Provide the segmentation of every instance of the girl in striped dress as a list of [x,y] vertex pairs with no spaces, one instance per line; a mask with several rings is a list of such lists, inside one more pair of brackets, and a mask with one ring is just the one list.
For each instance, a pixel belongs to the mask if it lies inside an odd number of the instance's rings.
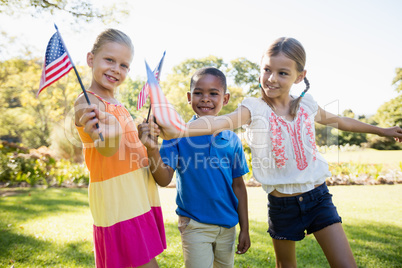
[[[139,140],[137,130],[132,118],[127,110],[114,96],[115,89],[123,82],[128,74],[134,51],[132,43],[129,37],[120,31],[113,29],[107,29],[98,36],[91,52],[87,53],[87,62],[92,71],[92,80],[91,85],[87,92],[92,105],[88,106],[84,95],[80,95],[75,102],[75,122],[84,148],[85,162],[90,172],[89,203],[94,222],[93,228],[95,252],[95,262],[97,268],[146,267],[158,267],[155,257],[161,253],[166,247],[166,243],[161,206],[156,183],[148,169],[148,161],[146,149]],[[104,140],[100,140],[100,132]]]

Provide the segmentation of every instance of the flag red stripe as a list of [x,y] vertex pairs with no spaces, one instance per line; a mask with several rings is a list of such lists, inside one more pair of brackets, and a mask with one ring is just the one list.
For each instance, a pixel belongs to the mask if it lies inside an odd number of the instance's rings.
[[[172,105],[168,102],[166,98],[161,91],[162,90],[158,87],[160,86],[153,85],[151,91],[152,89],[151,96],[151,101],[153,109],[154,115],[159,119],[166,125],[169,121],[176,129],[180,130],[184,130],[185,128],[185,124],[181,119],[178,114],[174,109]],[[157,100],[155,103],[155,99],[154,95],[156,96]],[[160,92],[162,94],[157,94]],[[173,111],[170,110],[173,109]]]
[[[74,67],[70,65],[67,69],[64,69],[59,72],[57,76],[54,76],[50,79],[46,78],[46,83],[42,86],[47,87],[49,86],[58,80],[70,71],[70,70]],[[42,87],[41,90],[42,92]]]
[[144,105],[149,94],[149,86],[147,82],[143,87],[139,94],[137,104],[137,110],[138,110]]
[[46,81],[45,85],[49,83],[53,83],[54,82],[66,74],[73,68],[71,64],[70,63],[66,63],[67,66],[62,69],[58,70],[58,72],[54,73],[50,76],[46,76]]
[[73,68],[72,66],[68,69],[66,69],[66,72],[61,75],[56,79],[55,79],[51,81],[47,81],[42,85],[40,85],[40,88],[37,94],[38,95],[46,88],[58,80],[58,78],[60,78],[66,73],[67,73]]
[[46,74],[46,80],[51,80],[55,77],[59,77],[59,74],[63,72],[64,70],[69,68],[70,71],[72,67],[72,66],[70,61],[66,62],[65,61],[64,65],[59,66],[59,68],[55,69],[53,69],[53,72],[49,73],[46,69],[45,72],[46,70],[45,76]]
[[148,80],[147,82],[150,95],[151,103],[152,110],[155,117],[161,125],[173,125],[177,130],[182,131],[186,129],[186,125],[183,121],[180,116],[174,108],[168,101],[166,97],[160,87],[157,80],[156,73],[151,72],[147,63],[146,64],[147,74]]
[[51,73],[53,70],[58,68],[59,66],[67,61],[70,62],[70,61],[67,54],[65,52],[62,56],[53,62],[46,66],[46,71],[49,73]]
[[[138,96],[137,105],[137,110],[138,110],[145,104],[150,93],[150,87],[148,83],[148,81],[143,87]],[[160,74],[164,58],[165,54],[166,53],[164,53],[159,63],[152,73],[156,79],[158,83],[160,79]]]
[[162,102],[161,97],[158,91],[159,91],[159,89],[157,85],[152,85],[151,88],[151,98],[154,94],[156,97],[156,99],[154,98],[151,99],[152,106],[154,111],[154,115],[158,118],[160,118],[165,125],[167,122],[164,115],[166,115],[166,114],[162,112],[161,107]]
[[68,73],[73,67],[73,65],[68,55],[67,51],[62,42],[61,37],[58,33],[55,33],[50,40],[47,47],[46,54],[43,67],[38,91],[37,96],[46,88]]

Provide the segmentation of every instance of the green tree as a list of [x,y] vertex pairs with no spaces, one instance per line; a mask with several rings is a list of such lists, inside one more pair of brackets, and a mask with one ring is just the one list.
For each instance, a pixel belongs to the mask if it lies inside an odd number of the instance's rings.
[[23,11],[25,11],[33,16],[40,16],[44,13],[48,13],[52,15],[63,14],[69,14],[75,19],[77,23],[81,21],[89,22],[91,21],[98,20],[106,24],[112,22],[119,22],[121,18],[128,16],[128,11],[125,7],[127,3],[121,1],[112,5],[99,8],[90,1],[88,0],[54,0],[50,1],[46,0],[1,0],[0,3],[0,13],[4,13],[8,15],[16,16],[23,15]]
[[339,145],[337,132],[335,134],[332,132],[333,128],[328,126],[319,124],[315,124],[316,138],[316,144],[319,146],[323,146],[328,145],[326,146],[335,145]]
[[378,124],[379,126],[384,127],[402,126],[402,94],[380,106],[373,118]]
[[[398,126],[402,127],[402,94],[394,98],[380,106],[373,118],[374,121],[377,122],[380,127],[389,127]],[[369,146],[378,149],[402,149],[402,145],[396,142],[391,138],[381,137],[373,135],[368,135]],[[402,72],[402,68],[396,68],[396,75],[393,80],[392,84],[396,86],[395,90],[400,93],[402,93]]]
[[140,78],[132,79],[129,76],[124,83],[120,86],[118,90],[117,97],[124,105],[129,112],[137,123],[142,123],[142,119],[147,117],[148,111],[150,104],[149,98],[142,108],[139,110],[137,110],[137,104],[138,96],[141,90],[146,82],[145,80]]
[[[221,70],[227,77],[228,91],[231,97],[228,104],[222,108],[220,114],[226,114],[234,111],[242,100],[244,98],[245,92],[241,86],[247,86],[251,83],[253,83],[251,76],[247,76],[245,72],[252,63],[246,59],[242,58],[232,61],[231,64],[225,63],[222,58],[214,56],[208,56],[208,57],[197,59],[188,59],[173,67],[173,72],[169,74],[166,80],[161,82],[161,86],[164,91],[166,96],[169,101],[176,109],[185,121],[189,121],[194,113],[187,101],[187,93],[190,89],[190,84],[191,78],[195,71],[201,68],[209,66],[215,67]],[[230,83],[234,80],[234,85]]]
[[[341,145],[349,144],[352,145],[360,145],[366,142],[367,142],[366,135],[368,134],[363,133],[359,133],[343,131],[335,129],[331,131],[333,135],[337,135],[335,134],[338,133],[338,144]],[[348,109],[343,112],[342,116],[352,118],[356,118],[356,116],[352,110]]]
[[397,92],[402,92],[402,68],[396,68],[396,76],[393,81],[392,84],[397,86],[396,89]]
[[[402,127],[402,94],[380,106],[373,118],[378,124],[381,127],[389,127],[398,126]],[[381,137],[374,135],[368,135],[368,139],[370,147],[378,149],[402,149],[402,145],[394,141],[393,138]]]
[[190,89],[190,83],[191,77],[195,71],[199,69],[204,67],[211,66],[215,67],[219,69],[225,73],[227,69],[227,64],[220,58],[213,56],[209,56],[204,58],[198,59],[188,59],[177,65],[173,67],[172,72],[167,77],[166,81],[161,81],[161,86],[169,102],[175,107],[179,114],[183,117],[184,121],[189,121],[193,114],[191,107],[187,102],[187,98],[186,94]]
[[[76,78],[75,74],[71,72],[47,88],[37,97],[37,93],[42,70],[42,61],[38,59],[26,60],[18,58],[0,62],[0,111],[2,115],[0,118],[0,123],[2,127],[0,130],[0,138],[20,142],[31,148],[36,148],[43,145],[48,146],[51,144],[50,136],[54,124],[64,125],[63,121],[72,109],[75,98],[77,97],[81,90]],[[88,84],[89,68],[77,67],[85,84]]]
[[246,92],[248,96],[254,96],[252,97],[258,96],[260,92],[259,83],[260,69],[258,64],[250,61],[243,57],[230,61],[231,67],[228,73],[229,77],[233,78],[234,82],[237,86],[242,87],[244,92]]

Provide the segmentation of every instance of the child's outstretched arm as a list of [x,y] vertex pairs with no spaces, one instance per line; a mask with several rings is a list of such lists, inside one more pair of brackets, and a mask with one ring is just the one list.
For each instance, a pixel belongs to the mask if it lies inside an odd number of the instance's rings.
[[393,137],[397,142],[402,142],[402,129],[398,126],[387,128],[383,128],[364,123],[358,120],[351,118],[345,117],[341,117],[328,112],[324,110],[320,107],[318,107],[318,112],[315,118],[315,121],[320,124],[327,125],[331,125],[331,126],[343,131],[347,131],[354,132],[375,134],[380,136]]
[[153,117],[151,117],[150,123],[146,123],[145,118],[142,124],[138,125],[138,129],[139,137],[141,141],[147,149],[149,162],[149,167],[152,174],[155,180],[159,185],[163,187],[168,185],[171,181],[173,177],[174,171],[171,167],[165,164],[164,163],[160,155],[158,145],[158,136],[160,132],[159,127],[152,121]]
[[249,233],[248,208],[247,195],[247,191],[244,182],[243,177],[241,176],[233,179],[232,187],[235,194],[238,200],[238,210],[240,230],[238,241],[237,249],[236,254],[243,254],[247,252],[251,245]]
[[193,121],[186,124],[186,131],[181,131],[177,130],[173,125],[169,124],[164,125],[162,122],[157,122],[160,130],[160,135],[163,139],[168,140],[175,138],[206,135],[216,134],[225,130],[233,130],[240,127],[245,124],[249,123],[251,116],[250,112],[245,106],[241,106],[232,113],[218,116],[203,116]]
[[[100,107],[95,104],[92,104],[89,106],[83,96],[80,96],[76,101],[74,106],[75,110],[75,122],[77,126],[83,126],[86,133],[90,136],[94,143],[95,147],[100,154],[104,156],[109,157],[115,154],[118,150],[120,145],[120,141],[122,133],[122,129],[116,117],[108,113],[101,110]],[[104,141],[100,141],[99,133],[103,133]],[[90,101],[93,103],[98,103],[98,99],[94,98]],[[99,130],[96,126],[97,122],[99,126]]]

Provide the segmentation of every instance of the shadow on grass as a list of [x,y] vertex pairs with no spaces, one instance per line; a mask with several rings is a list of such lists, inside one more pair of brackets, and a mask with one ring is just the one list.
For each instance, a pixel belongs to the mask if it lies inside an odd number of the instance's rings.
[[[34,189],[16,196],[0,197],[0,267],[8,267],[14,262],[16,267],[93,267],[92,241],[75,241],[66,243],[54,242],[26,234],[18,226],[25,221],[48,216],[52,217],[61,213],[71,213],[72,217],[85,206],[89,211],[87,200],[87,189],[58,189],[38,190]],[[378,222],[362,221],[355,225],[343,225],[351,245],[358,267],[399,267],[402,262],[402,227],[397,225],[382,224]],[[245,255],[235,255],[235,267],[248,267],[252,268],[269,267],[275,267],[275,255],[270,236],[267,232],[267,222],[250,220],[251,247]],[[178,268],[184,267],[180,236],[176,222],[165,222],[167,242],[167,248],[157,259],[160,267]],[[329,267],[325,257],[314,236],[310,235],[296,244],[296,252],[299,267]],[[9,223],[13,223],[11,227],[7,227]],[[83,226],[75,226],[76,230]]]
[[[343,225],[344,228],[351,245],[358,267],[399,267],[402,262],[402,258],[400,254],[402,251],[402,229],[396,226],[384,225],[377,223],[367,223],[357,226]],[[250,229],[251,247],[247,253],[243,255],[235,255],[235,267],[248,268],[275,267],[275,255],[271,238],[267,232],[267,223],[256,221],[250,221]],[[329,266],[325,256],[313,235],[309,235],[303,240],[296,243],[296,250],[298,267],[320,268]],[[160,267],[178,268],[184,267],[182,253],[181,242],[179,233],[176,223],[165,223],[168,247],[161,255],[157,257]]]
[[29,190],[19,191],[18,194],[10,196],[1,196],[0,201],[0,267],[9,267],[13,264],[17,267],[94,267],[94,259],[92,249],[92,241],[73,241],[64,243],[47,238],[37,237],[26,232],[23,223],[37,219],[41,220],[64,213],[70,213],[73,217],[84,210],[88,209],[87,194],[87,189],[31,189]]
[[402,261],[402,227],[391,225],[386,225],[375,222],[367,222],[358,226],[353,226],[343,225],[348,238],[357,263],[359,267],[401,267]]
[[[266,231],[266,223],[254,222],[250,222],[250,233],[252,246],[246,254],[240,255],[235,254],[235,267],[254,267],[259,268],[264,267],[275,267],[275,259],[271,239]],[[160,267],[176,268],[180,268],[184,267],[180,234],[177,228],[177,223],[165,223],[165,227],[167,240],[167,249],[162,254],[157,257],[158,263]]]
[[69,243],[62,245],[45,241],[29,236],[19,234],[9,230],[2,230],[0,233],[0,267],[8,267],[13,264],[17,267],[94,267],[94,260],[93,253],[87,247],[91,247],[91,243],[86,241]]
[[41,217],[42,215],[60,212],[75,212],[83,207],[89,207],[87,199],[87,189],[56,189],[33,189],[26,191],[22,191],[21,194],[10,196],[4,196],[0,198],[0,209],[2,213],[7,213],[17,221],[22,221],[25,219],[31,219],[37,217]]

